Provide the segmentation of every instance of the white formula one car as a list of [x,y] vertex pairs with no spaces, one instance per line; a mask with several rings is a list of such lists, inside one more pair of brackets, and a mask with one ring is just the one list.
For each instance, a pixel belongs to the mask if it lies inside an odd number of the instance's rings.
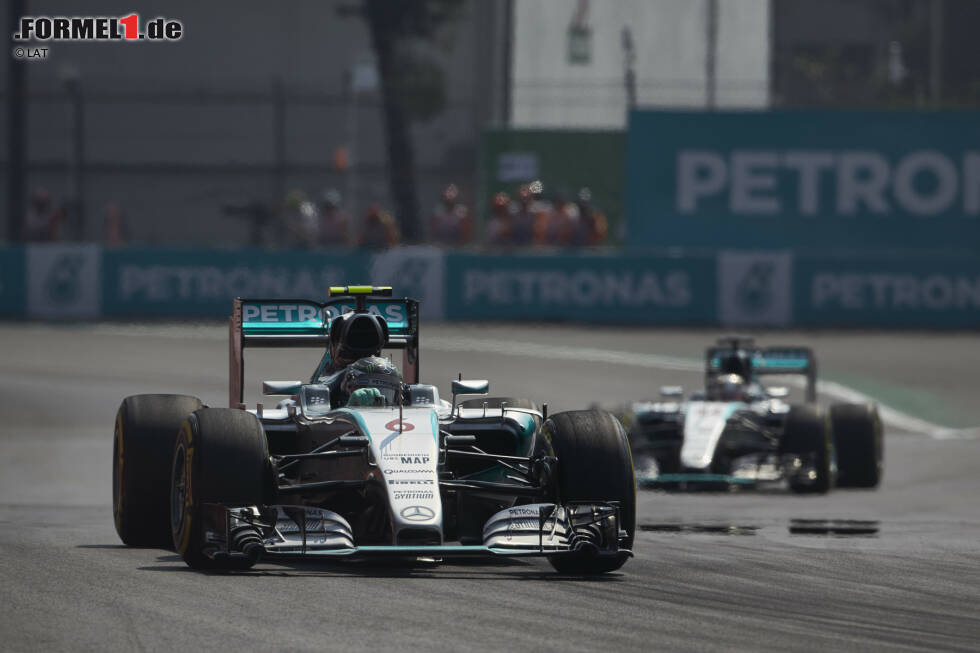
[[[634,402],[623,411],[622,421],[627,424],[639,483],[644,486],[680,490],[717,489],[784,484],[797,493],[825,493],[833,487],[878,487],[883,470],[883,427],[875,404],[835,404],[826,409],[816,404],[816,363],[811,349],[804,347],[756,348],[750,338],[724,338],[706,351],[706,388],[683,400],[683,389],[671,385],[661,389],[663,400]],[[766,387],[759,380],[762,375],[803,375],[806,379],[806,403],[792,405],[783,400],[789,393],[786,387]]]
[[[452,381],[452,402],[441,400],[437,387],[419,383],[418,303],[411,299],[392,299],[390,287],[335,287],[326,303],[301,300],[236,300],[230,323],[230,408],[207,408],[196,398],[180,395],[138,395],[127,397],[119,408],[115,428],[113,492],[115,525],[125,544],[173,546],[192,568],[237,569],[280,556],[449,558],[467,556],[545,556],[559,572],[592,574],[617,570],[630,556],[635,527],[635,482],[627,437],[619,421],[609,413],[592,410],[548,414],[530,400],[503,398],[459,400],[461,396],[487,394],[488,381]],[[274,409],[243,405],[244,349],[253,347],[327,347],[309,381],[264,382],[264,394],[283,396]],[[376,357],[381,349],[401,349],[405,384],[389,360]],[[345,368],[338,365],[342,356],[358,359]]]

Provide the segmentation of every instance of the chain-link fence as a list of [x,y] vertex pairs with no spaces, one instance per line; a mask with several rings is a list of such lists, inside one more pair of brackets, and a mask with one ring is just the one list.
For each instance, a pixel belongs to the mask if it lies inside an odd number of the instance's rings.
[[[66,206],[68,214],[52,236],[59,239],[100,241],[104,236],[106,218],[112,204],[121,208],[128,242],[249,244],[256,218],[265,222],[263,245],[278,245],[277,226],[287,194],[298,191],[315,203],[327,189],[335,189],[355,221],[372,202],[391,209],[380,101],[376,96],[353,99],[339,95],[294,92],[272,83],[266,91],[248,93],[165,91],[146,93],[82,93],[77,101],[66,93],[33,94],[28,101],[30,159],[27,171],[28,205],[36,192],[48,193],[51,212]],[[420,214],[427,215],[446,183],[455,183],[471,198],[476,164],[476,137],[470,104],[459,102],[446,106],[438,120],[412,127]],[[71,202],[73,175],[79,175],[82,191],[81,211]],[[80,169],[73,167],[73,144],[79,136],[84,150]],[[72,117],[80,110],[85,118],[78,124]]]

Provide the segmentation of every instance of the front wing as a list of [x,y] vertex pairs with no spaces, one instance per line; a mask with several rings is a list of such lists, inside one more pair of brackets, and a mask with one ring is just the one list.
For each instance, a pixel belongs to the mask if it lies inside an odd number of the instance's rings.
[[656,466],[652,465],[637,473],[637,485],[647,488],[673,490],[721,490],[743,488],[772,488],[783,484],[789,480],[806,483],[807,476],[812,468],[812,462],[792,454],[751,454],[736,460],[730,473],[726,474],[695,470],[690,470],[678,473],[657,473]]
[[619,507],[613,504],[577,502],[563,505],[544,503],[519,506],[500,511],[487,521],[483,531],[483,543],[479,545],[356,545],[353,531],[344,517],[328,510],[308,506],[228,507],[218,504],[205,504],[205,554],[214,559],[229,557],[265,558],[307,556],[360,558],[389,556],[406,557],[459,558],[463,557],[584,555],[600,557],[632,556],[632,552],[619,546],[627,534],[620,530]]

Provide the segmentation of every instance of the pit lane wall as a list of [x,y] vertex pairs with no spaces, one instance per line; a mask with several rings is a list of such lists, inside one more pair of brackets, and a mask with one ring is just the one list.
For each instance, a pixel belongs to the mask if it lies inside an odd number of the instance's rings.
[[782,250],[727,250],[697,255],[667,251],[639,253],[540,253],[504,254],[447,252],[431,247],[406,247],[375,254],[355,251],[299,252],[141,247],[108,250],[97,245],[49,245],[0,248],[0,317],[38,319],[222,318],[228,315],[233,297],[325,298],[329,284],[366,282],[393,284],[396,293],[420,298],[424,320],[520,320],[649,325],[917,328],[980,328],[980,258],[968,255],[908,254],[818,255]]

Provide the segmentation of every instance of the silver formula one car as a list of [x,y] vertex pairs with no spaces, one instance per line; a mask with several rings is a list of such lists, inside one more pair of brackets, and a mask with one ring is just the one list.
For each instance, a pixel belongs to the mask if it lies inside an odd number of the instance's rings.
[[[466,556],[545,556],[559,572],[598,573],[616,570],[630,557],[635,525],[635,483],[626,433],[615,416],[597,410],[551,414],[526,399],[459,397],[487,394],[488,381],[452,381],[452,402],[441,400],[437,387],[419,383],[418,305],[414,299],[390,299],[390,288],[332,287],[330,301],[236,300],[230,323],[230,408],[205,408],[197,398],[178,395],[134,395],[121,402],[115,425],[113,495],[116,530],[126,544],[173,546],[191,568],[238,569],[279,556],[448,558]],[[327,348],[309,382],[264,382],[264,393],[283,397],[274,408],[244,408],[244,349],[251,347],[303,347]],[[401,349],[405,384],[390,361],[375,357],[380,349]],[[345,367],[341,358],[359,358]]]
[[[685,402],[681,387],[662,387],[663,400],[632,403],[624,412],[640,485],[670,489],[722,489],[766,485],[786,485],[797,493],[825,493],[834,486],[874,488],[879,484],[883,468],[883,437],[881,420],[874,404],[834,404],[827,409],[816,405],[816,363],[811,349],[803,347],[756,348],[749,338],[724,338],[706,351],[706,390],[693,393]],[[792,405],[783,400],[789,394],[786,387],[766,387],[759,381],[763,375],[803,375],[806,380],[806,404]]]

